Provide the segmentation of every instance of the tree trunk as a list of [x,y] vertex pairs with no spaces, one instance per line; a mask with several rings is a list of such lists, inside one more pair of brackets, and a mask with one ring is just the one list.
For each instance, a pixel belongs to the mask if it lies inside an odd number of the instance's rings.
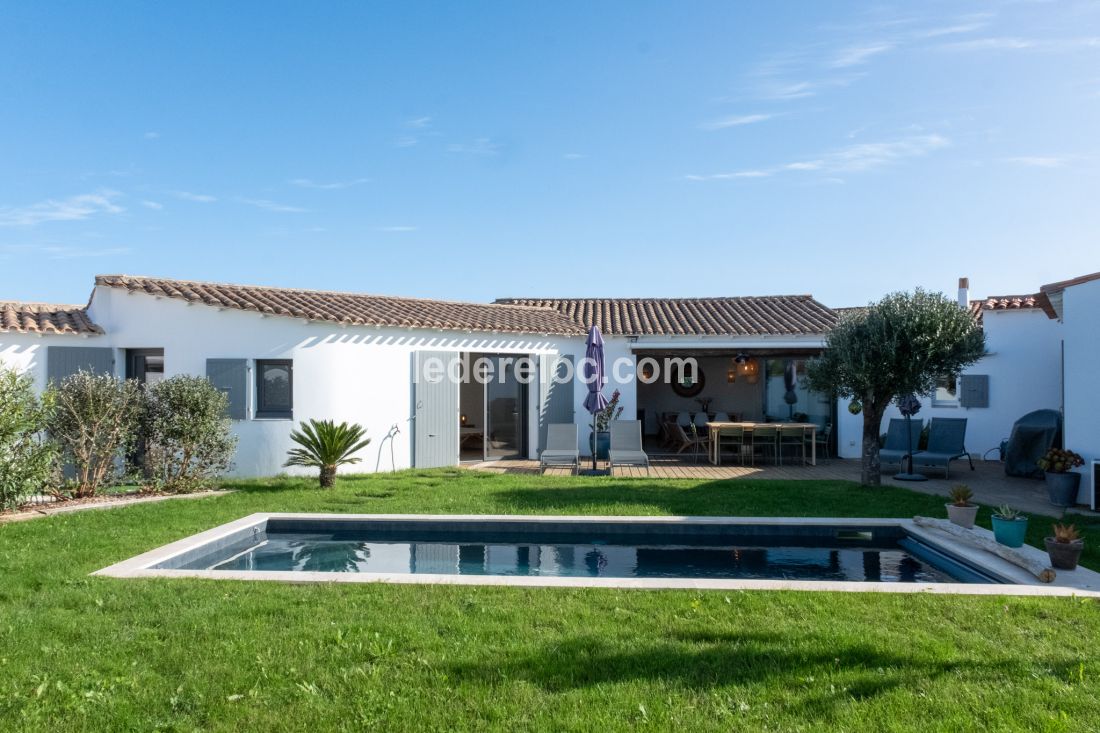
[[863,419],[862,462],[861,481],[862,485],[876,487],[881,485],[881,468],[879,452],[880,448],[879,443],[881,424],[885,408],[876,408],[864,403]]
[[320,476],[320,488],[330,488],[334,486],[336,474],[336,465],[329,466],[328,465],[321,467]]

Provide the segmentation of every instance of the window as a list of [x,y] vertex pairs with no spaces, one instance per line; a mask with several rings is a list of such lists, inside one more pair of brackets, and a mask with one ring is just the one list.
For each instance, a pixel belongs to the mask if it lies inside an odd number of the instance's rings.
[[957,374],[939,378],[933,397],[932,404],[935,407],[951,407],[958,406],[959,402],[958,397],[958,379]]
[[257,383],[256,387],[257,403],[255,417],[260,418],[285,418],[289,420],[292,416],[293,381],[292,360],[256,360]]

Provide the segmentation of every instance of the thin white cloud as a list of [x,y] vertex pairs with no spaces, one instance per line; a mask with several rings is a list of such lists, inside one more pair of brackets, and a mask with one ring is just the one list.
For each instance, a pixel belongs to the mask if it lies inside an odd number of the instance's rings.
[[960,23],[952,25],[926,29],[913,33],[914,37],[922,39],[934,38],[952,35],[956,35],[974,32],[980,30],[989,24],[986,22],[972,22],[968,23]]
[[477,139],[470,143],[452,144],[448,146],[447,150],[452,153],[466,154],[478,156],[494,156],[499,154],[501,148],[500,144],[487,137],[483,137]]
[[578,160],[587,157],[583,154],[575,152],[568,152],[563,155],[563,158],[570,160]]
[[144,133],[144,138],[149,140],[156,139],[160,138],[160,133],[155,131],[148,131]]
[[895,47],[892,43],[884,42],[853,46],[842,49],[832,58],[828,65],[832,68],[845,68],[864,64],[873,57],[888,51]]
[[1038,44],[1033,40],[1016,37],[988,37],[947,43],[940,47],[946,50],[961,51],[975,51],[988,50],[992,51],[1007,50],[1020,50],[1033,48]]
[[399,225],[394,226],[383,226],[377,227],[377,231],[388,232],[410,232],[418,230],[416,226]]
[[415,136],[400,136],[394,142],[395,147],[412,147],[417,145],[419,141]]
[[309,209],[296,206],[282,204],[266,199],[239,198],[239,202],[269,211],[283,213],[308,213]]
[[170,192],[174,197],[187,201],[201,203],[212,203],[217,201],[216,197],[211,195],[195,193],[192,192],[179,190]]
[[771,168],[747,170],[729,173],[705,174],[689,174],[686,179],[696,181],[725,180],[744,178],[761,178],[787,172],[817,172],[828,174],[862,172],[900,162],[907,159],[925,156],[950,144],[946,138],[935,134],[914,136],[886,142],[853,144],[823,154],[814,158],[787,163]]
[[322,190],[339,190],[349,188],[366,183],[371,179],[363,177],[345,181],[321,182],[317,182],[307,178],[298,178],[290,180],[288,184],[303,188]]
[[423,116],[417,118],[411,119],[406,122],[406,126],[415,129],[425,129],[431,126],[432,117],[428,116]]
[[759,113],[755,114],[751,114],[731,116],[716,120],[705,122],[699,125],[700,129],[711,131],[719,130],[737,126],[749,125],[770,119],[775,116],[772,114]]
[[1068,159],[1064,157],[1054,156],[1016,156],[1014,157],[1003,158],[1005,162],[1031,167],[1046,168],[1059,168],[1064,166],[1068,163]]
[[771,171],[761,170],[745,170],[736,172],[709,174],[689,174],[684,177],[688,180],[695,181],[724,180],[728,180],[744,178],[760,178],[772,175]]
[[82,194],[62,199],[52,199],[24,206],[8,206],[0,207],[0,226],[33,226],[47,222],[84,220],[100,214],[119,214],[126,210],[114,201],[122,195],[113,190],[101,190],[93,193]]
[[153,201],[149,200],[143,200],[140,202],[143,207],[154,210],[160,210],[164,208],[163,205],[158,202]]

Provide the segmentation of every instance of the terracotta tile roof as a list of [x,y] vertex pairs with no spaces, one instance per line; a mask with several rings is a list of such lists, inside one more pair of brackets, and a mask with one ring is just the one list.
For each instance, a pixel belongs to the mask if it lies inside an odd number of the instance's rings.
[[601,299],[592,298],[562,299],[507,298],[494,301],[499,304],[531,306],[555,310],[567,316],[580,326],[597,325],[605,335],[793,335],[825,333],[835,325],[838,315],[808,295],[790,296],[693,298],[687,299],[659,298]]
[[0,301],[0,332],[8,332],[42,334],[64,334],[81,335],[102,334],[103,330],[89,319],[85,306]]
[[297,289],[199,282],[126,275],[102,275],[96,277],[96,285],[223,308],[326,322],[386,327],[565,335],[580,335],[584,331],[576,323],[553,310],[523,306],[483,304]]
[[1023,295],[991,296],[984,299],[970,302],[972,309],[976,306],[983,310],[1019,310],[1042,309],[1045,297],[1041,294]]

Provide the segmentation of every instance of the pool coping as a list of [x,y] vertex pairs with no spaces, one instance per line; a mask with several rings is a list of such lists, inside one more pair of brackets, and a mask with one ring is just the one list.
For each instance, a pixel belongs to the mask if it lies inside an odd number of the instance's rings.
[[[118,578],[196,578],[297,583],[373,583],[582,588],[730,590],[783,590],[1036,596],[1071,596],[1100,598],[1100,574],[1081,567],[1073,571],[1058,570],[1054,583],[1041,583],[1027,571],[983,549],[959,542],[955,537],[934,528],[917,526],[910,518],[801,517],[630,516],[519,515],[271,513],[255,513],[149,551],[97,571],[91,575]],[[961,583],[913,583],[801,580],[565,577],[557,576],[516,576],[386,573],[343,573],[300,571],[250,571],[165,569],[152,567],[189,551],[265,523],[270,519],[410,521],[423,522],[539,522],[656,524],[753,525],[899,527],[912,536],[1012,582],[1005,584]],[[1046,552],[1026,545],[1018,552],[1046,563]],[[990,531],[975,527],[976,533],[992,536]]]

